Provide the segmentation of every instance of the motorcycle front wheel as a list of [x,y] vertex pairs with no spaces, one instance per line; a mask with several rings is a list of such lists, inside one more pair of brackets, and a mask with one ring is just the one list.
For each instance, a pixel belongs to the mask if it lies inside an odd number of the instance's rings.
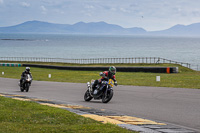
[[106,93],[108,94],[106,96],[105,92],[102,97],[102,101],[103,103],[107,103],[112,99],[113,95],[113,90],[112,89]]
[[20,87],[21,92],[25,91],[24,90],[23,87]]
[[[24,92],[25,88],[25,84],[21,83],[20,85],[19,83],[20,89],[21,90],[19,91]],[[21,84],[22,84],[22,85],[21,86]]]
[[89,92],[89,91],[88,89],[85,93],[84,98],[85,101],[90,101],[93,97],[92,98]]
[[29,83],[25,83],[25,89],[27,93],[29,90],[29,85],[30,87]]

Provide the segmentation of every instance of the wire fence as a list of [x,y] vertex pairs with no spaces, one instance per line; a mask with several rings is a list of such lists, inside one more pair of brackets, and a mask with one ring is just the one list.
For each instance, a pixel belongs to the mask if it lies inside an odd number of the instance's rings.
[[[174,64],[178,64],[185,67],[190,68],[191,68],[191,64],[182,62],[179,62],[162,58],[158,57],[142,57],[124,58],[98,58],[80,59],[76,59],[58,58],[53,58],[35,57],[0,57],[0,61],[17,61],[34,62],[51,62],[66,63],[83,64],[108,64],[106,63],[113,64],[119,63],[126,64],[143,63],[150,64],[165,63]],[[198,70],[198,67],[197,68]]]
[[195,71],[200,71],[200,64],[195,64],[197,65],[192,64],[191,66],[190,64],[190,69],[197,70]]

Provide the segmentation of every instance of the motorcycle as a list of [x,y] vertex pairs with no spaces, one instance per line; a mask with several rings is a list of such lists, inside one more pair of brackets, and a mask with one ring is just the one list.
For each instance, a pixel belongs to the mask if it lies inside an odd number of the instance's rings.
[[102,81],[101,85],[95,89],[93,91],[92,86],[93,85],[95,80],[91,80],[91,84],[90,82],[87,82],[87,88],[88,88],[86,92],[85,91],[84,99],[85,101],[89,101],[93,99],[94,98],[96,100],[100,100],[101,98],[103,103],[108,103],[112,98],[114,93],[113,92],[114,81],[111,79],[103,81]]
[[30,74],[26,74],[25,78],[26,79],[22,80],[22,86],[21,86],[19,81],[19,84],[21,92],[23,92],[25,89],[27,93],[29,91],[29,87],[30,87],[32,80],[32,76],[31,78]]

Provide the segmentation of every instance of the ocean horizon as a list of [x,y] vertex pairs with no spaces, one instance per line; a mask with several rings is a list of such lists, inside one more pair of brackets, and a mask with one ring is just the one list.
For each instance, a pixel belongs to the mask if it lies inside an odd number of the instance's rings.
[[180,62],[189,63],[193,65],[197,65],[200,64],[200,37],[184,37],[150,36],[141,36],[119,35],[80,35],[58,34],[8,34],[0,33],[0,57],[35,57],[58,58],[77,59],[100,58],[124,58],[147,57],[159,57]]

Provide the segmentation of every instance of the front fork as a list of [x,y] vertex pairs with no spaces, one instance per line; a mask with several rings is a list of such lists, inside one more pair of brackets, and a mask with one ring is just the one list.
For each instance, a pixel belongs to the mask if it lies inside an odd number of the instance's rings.
[[107,93],[109,86],[107,84],[105,92],[105,97],[107,97]]
[[93,91],[91,86],[90,82],[87,82],[87,87],[89,91],[90,96],[92,96],[93,98],[92,91]]
[[107,97],[107,92],[110,90],[112,90],[112,88],[109,88],[108,84],[106,87],[107,87],[105,91],[105,97]]

